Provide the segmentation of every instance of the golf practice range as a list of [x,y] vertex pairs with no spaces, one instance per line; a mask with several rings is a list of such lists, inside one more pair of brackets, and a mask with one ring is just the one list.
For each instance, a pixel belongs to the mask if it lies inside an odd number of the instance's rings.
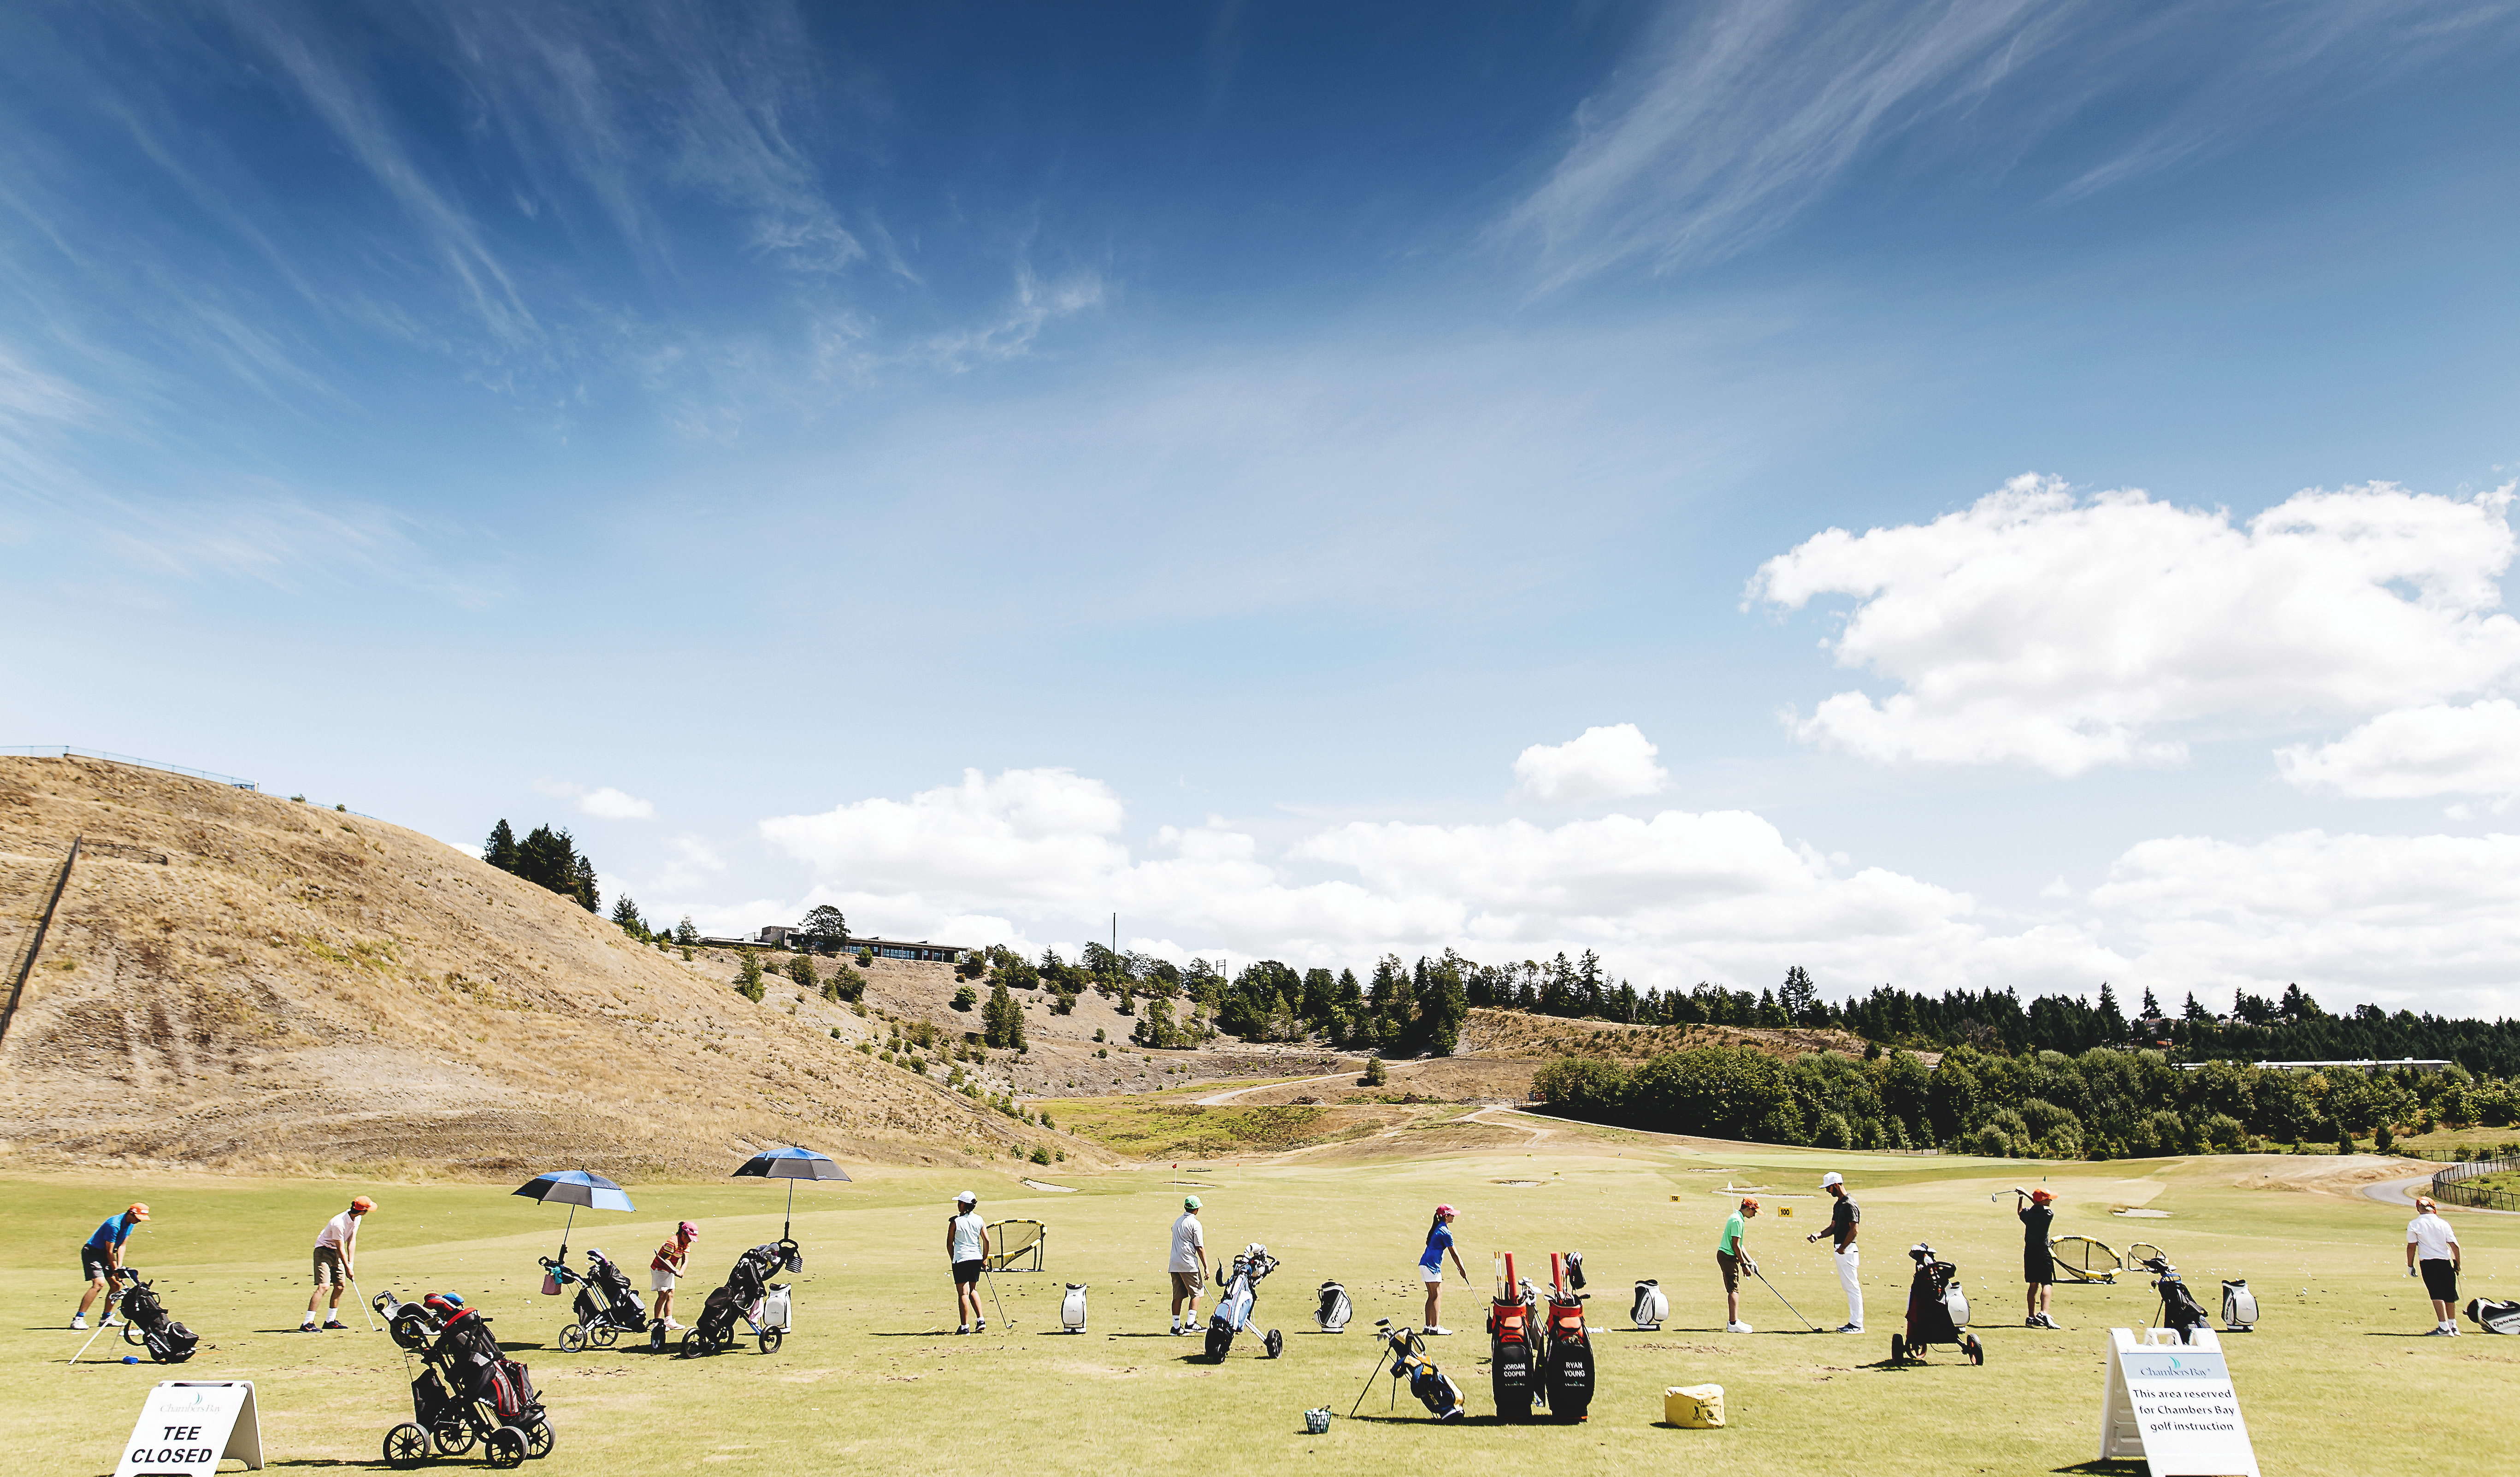
[[[2261,1321],[2222,1340],[2261,1470],[2270,1474],[2509,1471],[2501,1430],[2520,1392],[2520,1339],[2421,1337],[2433,1320],[2402,1253],[2408,1209],[2317,1183],[2315,1158],[2236,1155],[2077,1164],[1831,1152],[1671,1140],[1524,1119],[1537,1136],[1525,1149],[1344,1160],[1314,1154],[1039,1176],[1068,1191],[1029,1188],[1009,1169],[933,1171],[847,1165],[854,1183],[796,1186],[793,1332],[774,1355],[742,1338],[722,1357],[680,1360],[628,1338],[612,1349],[562,1352],[568,1299],[537,1295],[564,1215],[491,1185],[66,1173],[6,1176],[13,1232],[0,1254],[14,1470],[104,1475],[158,1379],[252,1379],[270,1464],[380,1468],[383,1433],[412,1413],[404,1356],[346,1304],[353,1331],[299,1335],[313,1232],[354,1193],[375,1196],[355,1272],[365,1294],[457,1292],[490,1315],[511,1355],[529,1364],[558,1438],[534,1471],[1240,1471],[1296,1463],[1328,1471],[1539,1463],[1547,1470],[1717,1469],[1764,1474],[2127,1471],[2140,1462],[2093,1462],[2110,1328],[2145,1325],[2156,1298],[2143,1275],[2055,1288],[2056,1332],[2022,1327],[2021,1235],[2008,1187],[2042,1184],[2057,1195],[2057,1231],[2160,1245],[2211,1310],[2223,1277],[2248,1278]],[[1584,1253],[1598,1384],[1586,1423],[1497,1424],[1485,1363],[1490,1256],[1511,1251],[1527,1276],[1554,1251]],[[632,1184],[636,1213],[577,1212],[571,1240],[638,1270],[678,1219],[701,1228],[678,1315],[688,1321],[742,1250],[780,1235],[786,1186]],[[181,1368],[125,1364],[112,1332],[74,1368],[72,1248],[101,1216],[136,1198],[155,1212],[125,1253],[203,1345]],[[1210,1262],[1261,1241],[1283,1265],[1259,1290],[1253,1332],[1212,1365],[1195,1336],[1167,1336],[1166,1233],[1186,1192],[1200,1195]],[[1825,1328],[1846,1312],[1825,1249],[1803,1240],[1828,1219],[1818,1182],[1841,1170],[1862,1206],[1866,1333],[1813,1334],[1757,1279],[1743,1281],[1744,1334],[1728,1334],[1712,1247],[1738,1186],[1760,1188],[1747,1250],[1781,1295]],[[1459,1247],[1478,1285],[1450,1282],[1429,1356],[1467,1395],[1469,1419],[1441,1425],[1389,1379],[1372,1324],[1419,1322],[1422,1291],[1409,1276],[1436,1202],[1457,1206]],[[957,1337],[943,1237],[953,1195],[968,1187],[986,1220],[1034,1219],[1050,1226],[1046,1271],[994,1274],[985,1333]],[[1918,1240],[1958,1266],[1987,1356],[1980,1367],[1943,1346],[1903,1366],[1888,1363]],[[2520,1218],[2451,1210],[2466,1253],[2462,1296],[2508,1297],[2520,1263]],[[1710,1431],[1661,1425],[1666,1387],[1721,1383],[1730,1424]],[[1356,1317],[1336,1337],[1313,1326],[1314,1288],[1342,1281]],[[1658,1331],[1629,1327],[1630,1287],[1656,1277],[1672,1305]],[[1061,1332],[1059,1303],[1068,1282],[1089,1284],[1088,1330]],[[1258,1331],[1283,1329],[1284,1356],[1264,1360]],[[1304,1410],[1333,1410],[1327,1434],[1305,1434]]]

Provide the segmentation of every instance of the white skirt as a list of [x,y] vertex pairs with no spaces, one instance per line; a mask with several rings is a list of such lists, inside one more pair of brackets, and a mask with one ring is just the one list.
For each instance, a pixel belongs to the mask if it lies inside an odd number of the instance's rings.
[[1444,1279],[1444,1273],[1440,1266],[1430,1269],[1417,1263],[1412,1269],[1418,1280],[1424,1283],[1441,1283]]

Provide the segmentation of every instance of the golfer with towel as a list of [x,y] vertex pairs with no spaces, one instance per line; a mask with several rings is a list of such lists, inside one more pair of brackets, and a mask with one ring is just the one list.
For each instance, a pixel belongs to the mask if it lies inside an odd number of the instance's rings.
[[956,1289],[958,1324],[957,1334],[968,1334],[985,1330],[985,1319],[982,1315],[977,1291],[986,1254],[986,1226],[977,1213],[975,1193],[967,1189],[956,1197],[957,1213],[948,1222],[946,1243]]
[[1848,1320],[1833,1332],[1863,1333],[1863,1297],[1859,1281],[1860,1258],[1857,1246],[1861,1210],[1848,1192],[1841,1175],[1832,1171],[1824,1176],[1821,1186],[1835,1201],[1828,1230],[1807,1236],[1807,1242],[1817,1241],[1823,1235],[1832,1236],[1836,1270],[1848,1303]]
[[2408,1225],[2406,1255],[2409,1276],[2421,1276],[2438,1320],[2428,1336],[2456,1336],[2459,1332],[2455,1321],[2457,1295],[2456,1278],[2462,1258],[2455,1231],[2438,1213],[2437,1203],[2429,1196],[2417,1196],[2414,1201],[2419,1213]]
[[2015,1187],[2017,1214],[2024,1227],[2024,1259],[2026,1289],[2026,1327],[2057,1329],[2049,1312],[2049,1303],[2055,1278],[2054,1260],[2049,1244],[2053,1220],[2052,1193],[2044,1187],[2027,1191]]
[[136,1202],[101,1224],[82,1246],[80,1257],[81,1272],[88,1285],[70,1326],[81,1331],[87,1327],[86,1315],[101,1294],[105,1299],[99,1326],[110,1326],[113,1321],[115,1301],[120,1297],[122,1273],[122,1247],[135,1225],[151,1219],[148,1205]]
[[1715,1253],[1727,1294],[1728,1318],[1726,1332],[1748,1333],[1753,1331],[1751,1325],[1741,1320],[1738,1307],[1740,1275],[1746,1269],[1755,1275],[1756,1263],[1748,1259],[1743,1242],[1746,1219],[1759,1214],[1759,1201],[1754,1197],[1743,1197],[1723,1228]]
[[1450,1223],[1457,1218],[1454,1208],[1445,1203],[1435,1208],[1426,1242],[1417,1270],[1425,1291],[1425,1301],[1422,1333],[1432,1336],[1449,1336],[1452,1331],[1439,1325],[1440,1298],[1444,1280],[1443,1257],[1449,1252],[1466,1284],[1471,1280],[1458,1254]]
[[[1202,1224],[1196,1214],[1202,1203],[1197,1195],[1185,1196],[1183,1214],[1173,1223],[1168,1270],[1172,1290],[1172,1312],[1171,1334],[1178,1335],[1194,1330],[1196,1323],[1196,1305],[1206,1274]],[[1188,1306],[1189,1319],[1187,1325],[1184,1319],[1185,1302]]]
[[362,1218],[375,1209],[376,1202],[365,1196],[355,1197],[344,1212],[332,1219],[319,1233],[313,1252],[314,1288],[300,1331],[316,1331],[318,1311],[325,1308],[328,1291],[330,1299],[324,1329],[340,1329],[348,1326],[338,1319],[338,1305],[355,1271],[356,1238]]

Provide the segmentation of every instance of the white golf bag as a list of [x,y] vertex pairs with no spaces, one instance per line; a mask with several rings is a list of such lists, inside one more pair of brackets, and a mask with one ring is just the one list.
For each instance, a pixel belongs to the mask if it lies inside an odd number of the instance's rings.
[[1325,1281],[1320,1287],[1319,1302],[1315,1316],[1317,1323],[1324,1332],[1341,1333],[1352,1318],[1352,1304],[1342,1285],[1335,1281]]
[[1959,1277],[1954,1275],[1945,1291],[1944,1301],[1954,1328],[1962,1329],[1968,1327],[1970,1316],[1969,1306]]
[[1060,1322],[1067,1332],[1080,1333],[1086,1331],[1088,1319],[1087,1300],[1088,1284],[1069,1283],[1066,1288],[1060,1308]]
[[2223,1282],[2222,1317],[2228,1331],[2250,1331],[2260,1316],[2257,1301],[2244,1279],[2228,1279]]
[[2520,1302],[2472,1298],[2463,1311],[2488,1334],[2520,1335]]
[[1635,1326],[1642,1330],[1657,1329],[1668,1316],[1668,1303],[1666,1295],[1653,1278],[1636,1281],[1632,1318]]

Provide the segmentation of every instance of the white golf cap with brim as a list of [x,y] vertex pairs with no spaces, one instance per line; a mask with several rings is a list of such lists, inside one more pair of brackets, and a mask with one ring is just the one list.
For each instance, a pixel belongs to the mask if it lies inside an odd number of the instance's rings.
[[975,1203],[976,1197],[974,1192],[967,1190],[960,1193],[955,1197],[958,1204],[968,1204]]
[[1835,1172],[1831,1172],[1824,1175],[1821,1183],[1821,1188],[1825,1188],[1844,1185],[1843,1176]]

